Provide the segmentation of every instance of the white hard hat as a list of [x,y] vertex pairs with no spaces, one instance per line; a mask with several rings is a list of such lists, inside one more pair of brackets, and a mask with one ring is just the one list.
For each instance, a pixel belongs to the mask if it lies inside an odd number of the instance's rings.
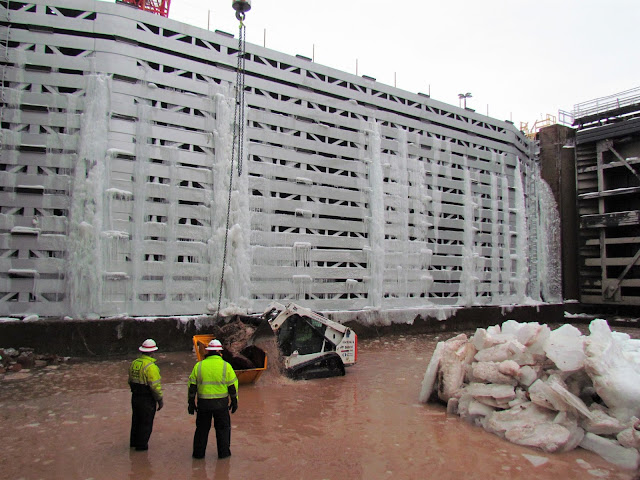
[[222,345],[220,341],[216,339],[212,340],[211,340],[206,348],[206,350],[211,351],[222,351],[223,349]]
[[146,339],[139,348],[139,351],[144,352],[152,352],[158,350],[156,343],[153,339]]

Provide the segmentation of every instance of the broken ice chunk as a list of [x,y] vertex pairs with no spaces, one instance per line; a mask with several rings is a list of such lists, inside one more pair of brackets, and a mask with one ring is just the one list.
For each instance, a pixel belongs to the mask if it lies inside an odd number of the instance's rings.
[[541,379],[537,379],[529,388],[529,396],[532,402],[539,406],[551,410],[558,411],[563,410],[564,404],[547,383]]
[[529,388],[529,393],[531,401],[543,407],[558,411],[567,411],[579,413],[587,418],[591,418],[591,412],[581,400],[566,389],[564,384],[558,375],[552,375],[545,381],[540,379],[534,382]]
[[576,417],[572,414],[565,412],[559,412],[554,419],[554,423],[562,425],[569,430],[570,434],[569,439],[561,449],[563,452],[572,450],[577,447],[584,437],[585,431],[579,427]]
[[580,444],[581,447],[596,453],[606,460],[623,468],[630,470],[637,470],[640,463],[640,455],[635,448],[627,448],[622,446],[617,442],[588,432]]
[[458,415],[459,414],[459,410],[458,405],[459,407],[459,399],[454,397],[451,397],[447,403],[447,414],[454,414]]
[[586,431],[592,433],[599,435],[606,435],[617,434],[625,429],[626,425],[615,418],[608,415],[605,411],[595,408],[591,408],[590,413],[590,417],[583,420],[581,424]]
[[624,422],[628,421],[632,416],[640,417],[640,404],[638,400],[640,396],[640,365],[634,361],[633,357],[626,354],[623,340],[618,336],[614,336],[605,320],[594,320],[590,325],[591,335],[585,340],[585,350],[586,358],[584,364],[585,370],[590,377],[597,393],[610,410],[610,414]]
[[469,416],[485,416],[491,414],[495,409],[490,406],[486,405],[475,400],[472,400],[469,404],[468,408],[468,412]]
[[477,362],[487,361],[500,362],[506,360],[511,359],[515,356],[524,352],[525,348],[521,343],[516,340],[512,340],[505,343],[501,344],[479,351],[475,356]]
[[506,360],[499,363],[498,369],[500,373],[508,376],[515,377],[518,375],[520,368],[519,364],[512,360]]
[[457,395],[463,384],[467,367],[471,362],[476,351],[475,347],[468,340],[466,334],[461,334],[444,342],[437,376],[438,390],[438,396],[442,401],[446,402],[452,397]]
[[517,336],[520,329],[524,325],[514,320],[508,320],[503,322],[501,328],[501,332],[504,334],[508,334],[513,336]]
[[[560,377],[554,374],[549,377],[547,381],[548,384],[557,396],[569,407],[568,410],[577,412],[586,417],[587,418],[591,418],[591,412],[581,399],[569,391]],[[561,410],[567,410],[566,408]]]
[[549,337],[544,344],[544,350],[548,358],[552,360],[561,371],[576,371],[581,369],[584,365],[585,356],[584,351],[584,344],[585,338],[578,329],[568,324],[566,324],[552,331]]
[[617,439],[620,444],[624,447],[636,448],[640,448],[640,422],[637,418],[633,417],[632,420],[632,426],[623,430],[617,435]]
[[[499,362],[474,362],[471,366],[471,380],[475,382],[493,383],[515,385],[517,384],[517,380],[510,376],[501,372],[499,367],[503,364]],[[516,364],[516,368],[520,367]]]
[[498,328],[489,327],[489,329],[478,328],[471,340],[475,347],[479,350],[490,348],[494,346],[516,340],[515,334],[501,332]]
[[561,425],[552,423],[540,423],[542,424],[531,425],[520,428],[514,428],[505,432],[505,438],[510,441],[517,444],[532,447],[539,448],[546,452],[554,452],[562,450],[569,441],[571,437],[571,432],[565,427]]
[[493,407],[506,408],[509,402],[517,397],[513,385],[507,385],[480,383],[470,383],[464,390],[464,392],[474,397],[477,401]]
[[524,386],[528,387],[534,382],[538,379],[540,372],[540,368],[532,367],[528,365],[525,365],[521,367],[517,376],[518,381]]
[[551,331],[547,325],[541,325],[537,323],[525,323],[519,330],[517,336],[517,340],[528,348],[529,351],[534,354],[544,354],[543,345],[544,343],[549,336]]
[[554,413],[531,402],[529,402],[513,407],[507,410],[497,411],[486,417],[483,422],[483,426],[487,431],[503,437],[505,436],[505,432],[509,430],[530,427],[543,423],[552,423],[555,416]]
[[440,361],[444,347],[444,342],[438,342],[425,372],[421,387],[421,391],[419,396],[419,400],[422,404],[428,402],[432,394]]

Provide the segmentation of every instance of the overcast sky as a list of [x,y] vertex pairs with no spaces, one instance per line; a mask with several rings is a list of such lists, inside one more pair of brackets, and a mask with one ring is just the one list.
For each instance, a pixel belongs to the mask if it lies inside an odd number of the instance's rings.
[[[458,93],[471,93],[466,106],[501,120],[527,121],[531,124],[549,114],[557,115],[558,109],[572,111],[574,104],[640,87],[640,0],[422,0],[413,2],[404,0],[253,0],[245,21],[248,42],[260,45],[291,55],[300,54],[314,59],[317,63],[352,73],[368,75],[383,83],[413,92],[431,93],[432,98],[459,106]],[[238,26],[231,0],[172,0],[169,18],[203,28],[218,29],[237,35]]]

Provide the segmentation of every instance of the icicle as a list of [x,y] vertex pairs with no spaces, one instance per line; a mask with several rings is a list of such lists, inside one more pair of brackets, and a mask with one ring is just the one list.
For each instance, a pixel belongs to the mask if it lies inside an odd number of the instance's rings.
[[293,261],[295,267],[310,267],[311,263],[310,258],[311,247],[311,243],[307,242],[295,242],[293,248]]
[[310,287],[312,283],[312,278],[308,275],[293,275],[292,279],[294,284],[296,288],[296,300],[304,300],[310,292]]

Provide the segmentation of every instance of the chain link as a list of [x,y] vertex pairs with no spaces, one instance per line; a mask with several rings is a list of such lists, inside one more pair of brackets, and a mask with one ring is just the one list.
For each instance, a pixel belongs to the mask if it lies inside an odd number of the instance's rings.
[[220,319],[220,314],[226,262],[230,219],[230,213],[233,184],[233,173],[236,154],[236,145],[237,143],[238,171],[238,176],[242,175],[242,167],[244,136],[245,114],[245,66],[246,62],[245,53],[245,43],[246,29],[242,20],[244,17],[240,19],[238,48],[238,57],[236,73],[236,83],[232,151],[227,206],[221,277],[219,290],[216,321]]

